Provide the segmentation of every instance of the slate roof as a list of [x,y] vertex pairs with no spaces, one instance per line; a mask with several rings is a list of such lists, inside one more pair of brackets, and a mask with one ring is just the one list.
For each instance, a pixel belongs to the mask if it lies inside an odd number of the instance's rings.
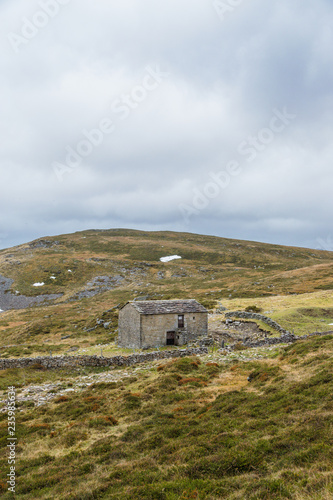
[[207,309],[195,300],[193,298],[188,300],[164,300],[142,301],[138,301],[128,302],[140,313],[146,315],[169,314],[173,313],[177,314],[190,313],[208,313]]

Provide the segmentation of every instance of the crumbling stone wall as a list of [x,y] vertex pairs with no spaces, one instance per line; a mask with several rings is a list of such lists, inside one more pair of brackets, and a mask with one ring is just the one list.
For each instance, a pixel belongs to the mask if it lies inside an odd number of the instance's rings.
[[163,351],[156,351],[148,353],[140,353],[127,356],[101,357],[103,356],[55,356],[30,358],[8,359],[0,359],[0,370],[12,368],[26,368],[38,364],[48,369],[52,369],[68,367],[89,366],[96,367],[119,366],[128,366],[139,363],[161,359],[182,357],[194,355],[203,355],[208,353],[207,347],[202,347],[198,348],[193,348],[177,350]]
[[[319,336],[332,335],[333,331],[326,332],[316,332],[301,336],[297,336],[293,334],[289,333],[284,334],[277,338],[270,338],[268,337],[264,339],[257,341],[248,341],[242,342],[243,345],[250,348],[262,347],[275,345],[289,343],[294,343],[297,341],[307,339],[314,336]],[[235,344],[226,347],[225,349],[229,351],[235,350]]]
[[270,318],[261,314],[241,311],[231,311],[225,313],[225,317],[228,318],[234,317],[246,319],[256,319],[261,321],[270,326],[281,333],[282,334],[290,334],[290,332],[289,332],[276,322]]

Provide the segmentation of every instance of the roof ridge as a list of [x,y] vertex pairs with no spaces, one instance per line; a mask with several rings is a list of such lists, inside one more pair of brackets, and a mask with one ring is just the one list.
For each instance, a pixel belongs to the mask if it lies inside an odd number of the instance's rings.
[[169,314],[194,313],[198,312],[207,313],[206,308],[195,299],[169,299],[165,300],[152,300],[134,301],[130,301],[125,305],[131,304],[136,310],[142,314]]

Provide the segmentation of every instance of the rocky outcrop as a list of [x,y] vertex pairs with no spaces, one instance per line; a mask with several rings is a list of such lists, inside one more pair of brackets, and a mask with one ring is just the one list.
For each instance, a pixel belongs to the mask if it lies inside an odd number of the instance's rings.
[[0,275],[0,311],[6,311],[12,309],[24,309],[33,306],[41,305],[45,305],[52,301],[56,300],[58,298],[62,297],[63,293],[57,294],[45,294],[37,296],[31,296],[31,297],[11,292],[11,287],[15,280]]

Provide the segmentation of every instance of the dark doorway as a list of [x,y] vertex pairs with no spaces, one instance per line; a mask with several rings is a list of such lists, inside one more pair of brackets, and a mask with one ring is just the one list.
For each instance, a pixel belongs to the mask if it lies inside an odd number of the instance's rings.
[[175,331],[168,331],[167,334],[167,338],[166,345],[175,345]]

